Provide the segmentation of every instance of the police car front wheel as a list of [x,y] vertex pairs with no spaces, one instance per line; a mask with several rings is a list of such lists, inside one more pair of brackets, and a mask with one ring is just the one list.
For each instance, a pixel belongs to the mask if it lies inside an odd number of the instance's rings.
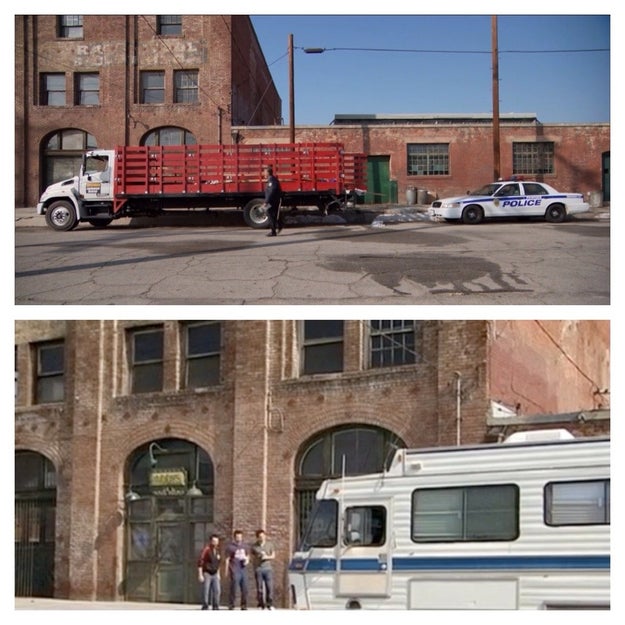
[[479,206],[475,205],[471,205],[466,207],[465,207],[462,213],[462,222],[465,224],[478,224],[482,222],[484,217],[483,209]]

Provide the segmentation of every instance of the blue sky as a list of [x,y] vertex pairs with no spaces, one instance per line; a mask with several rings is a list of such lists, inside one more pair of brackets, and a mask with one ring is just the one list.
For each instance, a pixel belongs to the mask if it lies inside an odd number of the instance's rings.
[[[289,123],[288,36],[294,34],[295,124],[329,124],[337,113],[492,113],[491,15],[252,15],[251,19],[282,101],[284,124]],[[571,52],[575,50],[610,49],[610,15],[499,15],[497,21],[498,26],[500,113],[535,113],[541,122],[610,122],[610,52]],[[302,47],[327,48],[323,54],[306,54]],[[418,50],[414,52],[375,51],[375,49]],[[344,50],[331,48],[366,48],[362,50]]]

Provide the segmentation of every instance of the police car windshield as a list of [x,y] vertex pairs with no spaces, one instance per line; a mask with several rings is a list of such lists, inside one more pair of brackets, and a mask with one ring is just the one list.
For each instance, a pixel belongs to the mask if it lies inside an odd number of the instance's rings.
[[501,185],[501,183],[490,183],[482,187],[475,191],[470,192],[468,195],[475,196],[490,196],[494,194]]

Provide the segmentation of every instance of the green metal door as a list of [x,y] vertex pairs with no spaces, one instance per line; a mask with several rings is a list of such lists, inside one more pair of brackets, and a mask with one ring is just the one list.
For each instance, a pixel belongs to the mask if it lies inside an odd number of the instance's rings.
[[367,192],[365,198],[366,204],[386,204],[392,201],[391,195],[390,172],[390,156],[369,156],[367,160]]
[[610,202],[610,152],[607,152],[602,155],[602,177],[603,199],[606,202]]
[[209,532],[213,530],[212,522],[212,497],[162,497],[146,496],[128,503],[127,514],[126,598],[131,601],[170,603],[197,603],[199,594],[196,563],[197,558]]
[[156,545],[157,549],[156,568],[155,601],[161,603],[185,603],[185,589],[188,585],[186,575],[193,575],[197,568],[189,569],[185,566],[187,561],[188,538],[187,531],[189,527],[189,523],[161,522],[156,525]]
[[131,601],[137,601],[150,602],[154,600],[154,594],[152,588],[153,573],[155,566],[155,525],[153,521],[153,511],[154,497],[145,497],[138,500],[129,502],[126,515],[127,523],[126,535],[127,541],[127,550],[125,580],[126,588],[125,597]]

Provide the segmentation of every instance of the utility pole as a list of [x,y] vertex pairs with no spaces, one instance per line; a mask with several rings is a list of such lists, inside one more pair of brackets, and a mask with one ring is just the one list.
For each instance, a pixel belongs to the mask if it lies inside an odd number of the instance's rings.
[[494,175],[493,180],[496,181],[500,178],[501,173],[500,152],[500,132],[499,109],[499,79],[498,56],[497,16],[491,16],[491,23],[492,55],[492,97],[493,119],[493,167]]
[[289,34],[288,41],[289,81],[289,139],[290,143],[295,143],[295,123],[294,86],[294,71],[293,48],[293,34]]

